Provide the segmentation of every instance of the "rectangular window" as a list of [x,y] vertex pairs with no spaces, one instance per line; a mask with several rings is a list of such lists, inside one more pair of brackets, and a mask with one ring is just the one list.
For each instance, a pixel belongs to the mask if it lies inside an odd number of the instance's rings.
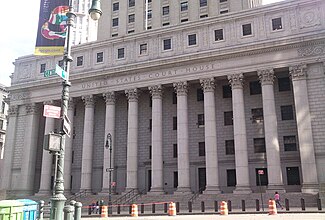
[[292,105],[288,105],[286,106],[281,106],[281,116],[282,120],[292,120],[294,119],[293,114],[293,109]]
[[83,56],[79,56],[78,58],[77,56],[77,66],[82,66],[83,64]]
[[253,35],[252,34],[252,29],[251,24],[246,24],[242,25],[242,30],[243,36]]
[[235,151],[234,140],[225,140],[225,145],[226,155],[234,155],[235,153]]
[[120,59],[124,58],[125,54],[124,48],[119,48],[118,51],[118,59]]
[[186,22],[189,20],[187,19],[183,19],[182,18],[181,23]]
[[135,14],[130,14],[128,17],[128,23],[134,23],[135,21]]
[[119,2],[115,2],[114,4],[113,2],[113,11],[118,11],[119,9]]
[[118,35],[118,33],[113,34],[110,36],[114,37],[117,37]]
[[0,120],[0,130],[3,130],[3,120]]
[[177,158],[178,154],[177,148],[177,144],[173,144],[173,158]]
[[97,63],[103,62],[103,52],[100,52],[96,54]]
[[256,177],[256,185],[258,186],[262,185],[263,186],[267,186],[268,184],[268,179],[267,168],[257,168],[255,169]]
[[215,40],[215,41],[219,41],[224,39],[223,34],[223,29],[217,29],[219,30],[214,30]]
[[282,28],[282,19],[280,18],[275,18],[273,19],[272,20],[272,28],[273,32],[275,30],[281,30]]
[[286,167],[287,179],[288,186],[289,185],[300,185],[300,180],[299,167]]
[[150,161],[152,158],[152,146],[150,144],[149,149],[149,156],[148,154]]
[[171,24],[168,22],[165,23],[163,23],[163,26],[167,26]]
[[1,109],[1,113],[4,114],[5,112],[6,102],[2,101]]
[[188,35],[188,44],[189,46],[194,45],[196,45],[196,34],[190,34],[192,35]]
[[197,101],[204,101],[204,96],[203,89],[202,88],[198,88],[197,91]]
[[113,27],[117,27],[119,22],[118,19],[119,18],[113,18],[112,21],[112,25]]
[[223,88],[223,98],[232,98],[232,90],[230,85],[224,85]]
[[133,33],[136,31],[134,30],[130,30],[129,29],[128,34]]
[[204,119],[204,114],[198,114],[198,123],[197,121],[198,127],[204,127],[205,122]]
[[177,104],[177,95],[174,91],[172,94],[172,102],[173,104]]
[[263,117],[263,108],[254,108],[256,109],[251,109],[252,116],[251,121],[252,119],[252,123],[259,123],[263,122],[264,118]]
[[134,7],[135,5],[135,0],[129,0],[128,5],[130,7]]
[[[148,10],[147,13],[147,18],[150,19],[152,18],[152,10]],[[149,29],[149,28],[148,27],[148,29]]]
[[249,83],[250,91],[250,95],[254,95],[263,93],[262,92],[261,85],[259,82],[259,81],[253,81]]
[[205,156],[205,142],[200,142],[198,143],[199,149],[199,156]]
[[296,141],[296,137],[294,136],[283,136],[284,150],[285,151],[297,151]]
[[178,186],[178,173],[176,170],[173,175],[174,177],[174,188],[177,188]]
[[208,14],[203,14],[205,15],[200,15],[200,18],[204,18],[208,17]]
[[224,124],[225,126],[232,125],[233,125],[233,111],[227,111],[229,112],[224,112]]
[[181,2],[181,11],[187,11],[188,9],[188,2],[187,1],[185,2]]
[[177,130],[177,117],[173,117],[173,130]]
[[290,80],[290,78],[288,77],[284,77],[282,78],[278,78],[278,85],[280,93],[282,91],[291,91]]
[[43,73],[46,69],[46,64],[41,64],[40,67],[40,73]]
[[140,44],[140,55],[148,54],[147,53],[147,44],[146,43],[144,44]]
[[220,14],[225,14],[229,12],[228,10],[222,10],[221,9]]
[[264,153],[266,152],[265,143],[265,138],[255,138],[253,139],[254,145],[254,153]]
[[170,50],[172,45],[171,44],[171,39],[167,39],[163,40],[163,49],[166,50]]
[[207,0],[200,0],[200,7],[204,7],[207,6]]
[[236,186],[236,170],[234,169],[227,169],[227,186],[230,187]]
[[220,0],[220,4],[221,3],[227,2],[227,0]]
[[163,9],[163,15],[168,15],[169,13],[169,6],[165,6],[161,9]]

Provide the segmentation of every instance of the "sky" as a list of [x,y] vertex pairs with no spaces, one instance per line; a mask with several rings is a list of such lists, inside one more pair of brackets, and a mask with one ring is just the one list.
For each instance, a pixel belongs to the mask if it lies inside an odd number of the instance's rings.
[[[27,55],[33,54],[35,46],[37,31],[39,12],[40,0],[17,0],[13,1],[5,1],[5,5],[2,6],[6,10],[1,10],[0,17],[2,33],[0,37],[0,83],[6,86],[10,86],[10,76],[14,71],[14,65],[12,64],[16,58]],[[267,4],[276,2],[284,0],[263,0],[263,4]],[[9,7],[15,7],[11,11]]]

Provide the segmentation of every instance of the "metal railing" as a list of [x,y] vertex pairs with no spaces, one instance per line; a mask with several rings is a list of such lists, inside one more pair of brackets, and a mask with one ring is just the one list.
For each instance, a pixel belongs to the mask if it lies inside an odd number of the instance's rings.
[[200,189],[199,187],[199,190],[193,194],[191,198],[190,197],[189,202],[193,202],[197,199],[200,194],[202,194],[202,193],[205,189],[205,187],[201,187]]

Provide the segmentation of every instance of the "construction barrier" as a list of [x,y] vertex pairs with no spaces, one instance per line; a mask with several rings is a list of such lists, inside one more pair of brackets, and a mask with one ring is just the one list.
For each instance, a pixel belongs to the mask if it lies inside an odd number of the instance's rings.
[[131,209],[131,217],[138,217],[138,206],[136,204],[132,204]]
[[275,200],[271,199],[270,198],[268,206],[269,208],[269,215],[276,215],[277,214],[277,210]]
[[228,215],[228,207],[227,202],[223,201],[220,203],[220,215]]
[[106,206],[102,206],[102,208],[100,216],[103,218],[104,218],[108,217],[108,213],[107,210],[108,212],[108,207]]
[[169,205],[169,210],[168,215],[171,216],[176,216],[176,207],[174,202],[170,202]]

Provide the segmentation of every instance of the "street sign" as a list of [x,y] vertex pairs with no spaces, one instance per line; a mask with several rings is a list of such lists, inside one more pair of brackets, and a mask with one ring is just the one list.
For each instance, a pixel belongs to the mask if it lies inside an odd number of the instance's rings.
[[44,74],[44,77],[48,77],[56,74],[56,73],[55,69],[51,69],[49,70],[45,70],[43,74]]
[[260,175],[264,175],[264,170],[258,170],[258,174]]
[[56,65],[55,72],[57,74],[63,79],[65,80],[69,77],[68,76],[65,70],[63,70],[60,66]]
[[70,137],[71,133],[71,122],[66,114],[65,116],[64,114],[63,123],[63,130],[68,137]]
[[60,118],[61,112],[61,107],[49,105],[44,105],[44,107],[43,116],[53,118]]

